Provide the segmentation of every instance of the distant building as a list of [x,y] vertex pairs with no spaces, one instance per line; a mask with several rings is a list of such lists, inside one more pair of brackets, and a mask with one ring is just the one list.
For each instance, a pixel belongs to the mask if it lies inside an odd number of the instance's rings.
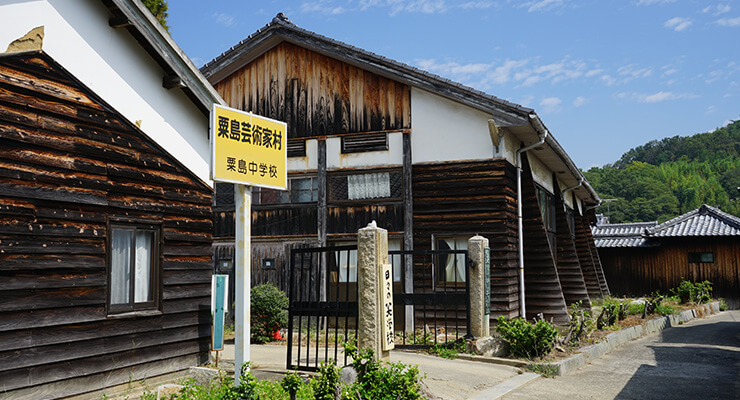
[[701,207],[663,223],[652,222],[600,225],[592,228],[594,238],[611,291],[617,295],[642,295],[657,291],[667,293],[684,279],[695,282],[707,280],[714,284],[714,297],[724,297],[734,309],[740,306],[740,218],[703,204]]
[[208,180],[208,126],[210,106],[221,98],[138,0],[4,1],[0,7],[0,43],[11,44],[0,60],[0,399],[48,399],[75,396],[97,399],[113,387],[144,379],[153,384],[157,378],[207,361],[210,342],[210,299],[212,227],[212,187]]
[[[540,313],[561,323],[567,321],[567,305],[580,300],[588,308],[591,298],[609,293],[588,226],[595,221],[592,209],[600,200],[571,159],[534,111],[398,62],[302,29],[280,14],[272,22],[202,67],[202,72],[231,106],[288,123],[289,192],[254,189],[252,220],[252,278],[255,283],[271,281],[287,291],[288,256],[295,247],[343,244],[356,240],[356,231],[373,220],[389,231],[390,249],[464,249],[468,238],[478,233],[488,238],[491,244],[492,317],[518,315],[520,307],[518,244],[524,245],[526,309],[529,319]],[[228,271],[233,262],[234,210],[232,185],[216,185],[214,258],[218,270]],[[517,230],[517,151],[541,141],[541,145],[521,154],[524,242],[519,241]],[[442,284],[457,272],[451,261],[427,278]]]

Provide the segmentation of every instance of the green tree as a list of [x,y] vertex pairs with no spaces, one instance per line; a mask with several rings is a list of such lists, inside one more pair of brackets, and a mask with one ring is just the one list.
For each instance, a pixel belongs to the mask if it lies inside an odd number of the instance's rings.
[[157,21],[162,25],[165,30],[169,33],[169,27],[167,23],[168,13],[168,4],[167,0],[141,0],[144,6],[148,8]]

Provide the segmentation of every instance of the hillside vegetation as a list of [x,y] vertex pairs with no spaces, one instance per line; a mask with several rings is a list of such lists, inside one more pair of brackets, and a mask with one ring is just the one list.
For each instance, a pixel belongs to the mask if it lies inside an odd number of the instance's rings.
[[714,131],[686,137],[678,136],[652,141],[628,151],[616,163],[590,169],[584,174],[605,203],[595,211],[608,215],[611,223],[649,221],[662,222],[705,204],[718,207],[728,213],[740,216],[740,194],[737,189],[740,185],[740,121],[734,121],[727,126]]

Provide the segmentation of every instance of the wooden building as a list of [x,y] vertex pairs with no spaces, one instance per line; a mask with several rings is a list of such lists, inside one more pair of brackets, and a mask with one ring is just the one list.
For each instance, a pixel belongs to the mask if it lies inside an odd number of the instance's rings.
[[713,297],[725,298],[732,309],[740,307],[740,219],[711,206],[703,205],[701,207],[661,224],[650,222],[623,224],[604,224],[593,227],[594,239],[612,292],[619,295],[638,296],[657,291],[668,295],[670,289],[678,286],[682,279],[697,282],[706,280],[712,282],[714,288]]
[[[524,246],[526,309],[530,319],[540,312],[558,322],[566,321],[566,305],[581,300],[588,307],[590,298],[608,292],[589,227],[593,206],[601,201],[577,168],[534,111],[415,68],[303,29],[279,14],[273,21],[200,69],[229,105],[288,123],[289,191],[253,190],[252,235],[252,278],[255,283],[270,281],[287,290],[287,256],[294,247],[342,244],[354,241],[357,230],[374,220],[389,232],[389,249],[464,249],[468,238],[478,233],[490,239],[492,253],[492,316],[516,316],[520,313],[519,244]],[[216,185],[214,255],[217,271],[229,270],[233,255],[233,188],[229,185]],[[523,243],[518,238],[517,195],[522,195]],[[435,278],[443,285],[456,267],[452,264],[441,267]],[[517,165],[522,166],[521,193],[517,192]],[[516,162],[521,149],[537,143],[531,151],[521,153],[521,163]]]
[[[0,5],[0,42],[10,43],[8,52],[0,54],[0,399],[101,398],[103,392],[114,387],[179,371],[208,360],[210,341],[210,300],[213,188],[207,181],[209,105],[221,98],[138,1],[14,1]],[[30,30],[31,34],[11,42]]]

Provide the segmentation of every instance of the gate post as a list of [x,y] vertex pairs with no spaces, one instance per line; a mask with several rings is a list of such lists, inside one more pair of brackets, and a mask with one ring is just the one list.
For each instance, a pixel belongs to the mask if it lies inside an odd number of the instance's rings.
[[[468,244],[468,250],[470,259],[472,263],[469,276],[470,316],[470,333],[474,338],[478,338],[490,336],[490,270],[487,274],[486,271],[490,266],[490,262],[486,263],[486,254],[489,249],[489,243],[488,239],[478,235],[469,239]],[[488,307],[485,306],[488,301]]]
[[371,348],[377,359],[388,362],[390,353],[383,350],[382,325],[383,310],[381,298],[381,283],[379,276],[382,266],[388,263],[388,249],[387,230],[378,227],[374,220],[366,227],[358,230],[357,282],[358,286],[358,349]]

